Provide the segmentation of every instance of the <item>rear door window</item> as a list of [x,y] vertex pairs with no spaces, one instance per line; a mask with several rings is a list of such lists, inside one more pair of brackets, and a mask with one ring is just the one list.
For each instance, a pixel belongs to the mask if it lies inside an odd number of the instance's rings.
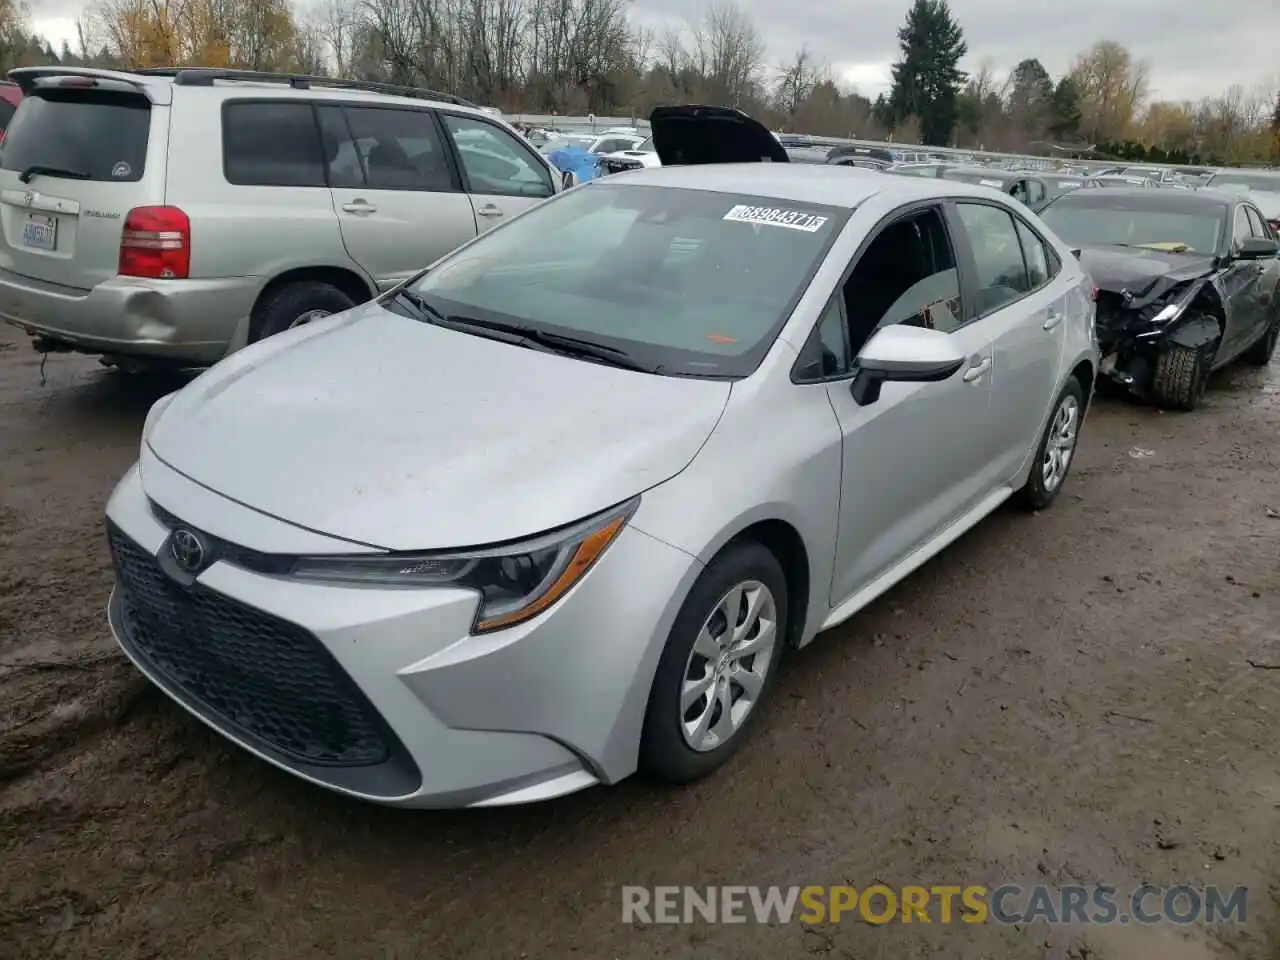
[[[355,107],[324,107],[322,111],[325,142],[335,186],[366,186],[371,189],[445,192],[455,190],[453,175],[445,155],[432,115],[428,111]],[[344,123],[348,132],[344,138],[337,133]]]
[[1038,288],[1049,281],[1056,271],[1056,265],[1045,244],[1029,227],[1019,220],[1016,225],[1024,256],[1030,289]]
[[1031,289],[1021,245],[1012,215],[993,205],[959,202],[956,207],[972,248],[979,287],[979,314],[985,314],[1021,297]]
[[311,104],[295,102],[230,101],[224,105],[222,117],[224,172],[227,181],[233,185],[260,186],[326,187],[326,183],[319,131]]
[[36,166],[74,173],[77,179],[97,181],[136,182],[143,177],[150,129],[150,104],[144,97],[130,94],[76,89],[72,91],[41,91],[25,99],[5,132],[4,148],[0,155],[0,168],[21,172]]

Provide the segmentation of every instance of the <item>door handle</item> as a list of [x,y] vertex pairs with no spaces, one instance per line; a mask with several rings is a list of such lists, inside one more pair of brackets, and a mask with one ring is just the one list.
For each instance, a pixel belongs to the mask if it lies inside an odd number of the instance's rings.
[[499,207],[491,203],[480,207],[476,212],[481,216],[492,217],[503,216],[503,211]]
[[356,200],[342,204],[342,209],[346,212],[354,214],[366,214],[376,212],[377,207],[362,199],[356,199]]
[[984,376],[990,369],[992,365],[992,361],[990,357],[982,358],[980,362],[974,363],[967,369],[963,376],[964,382],[975,382]]
[[1043,330],[1050,331],[1057,327],[1064,320],[1064,314],[1061,310],[1050,309],[1043,324]]

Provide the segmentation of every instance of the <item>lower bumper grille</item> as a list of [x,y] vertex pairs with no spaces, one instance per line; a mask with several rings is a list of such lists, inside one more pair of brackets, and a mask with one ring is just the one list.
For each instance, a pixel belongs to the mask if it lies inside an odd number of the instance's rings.
[[376,710],[319,640],[302,628],[242,604],[197,584],[181,586],[164,573],[155,557],[109,525],[109,541],[118,579],[121,642],[192,708],[228,733],[285,760],[310,766],[357,766],[383,764],[404,750]]

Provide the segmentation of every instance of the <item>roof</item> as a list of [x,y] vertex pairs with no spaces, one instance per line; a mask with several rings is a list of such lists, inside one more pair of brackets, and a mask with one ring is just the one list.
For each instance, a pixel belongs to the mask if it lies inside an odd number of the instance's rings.
[[1128,210],[1144,210],[1210,214],[1216,216],[1221,214],[1225,208],[1243,199],[1230,194],[1204,190],[1188,191],[1154,190],[1149,188],[1117,188],[1113,189],[1081,190],[1069,192],[1054,201],[1055,205],[1067,205],[1109,207],[1122,207]]
[[478,114],[489,115],[486,109],[446,93],[382,84],[282,73],[206,68],[124,70],[78,67],[44,66],[17,68],[8,74],[23,88],[45,78],[74,76],[94,78],[132,86],[156,103],[171,104],[174,89],[234,91],[251,95],[269,91],[272,97],[322,97],[327,100],[368,101],[372,95],[380,101],[420,106],[424,104]]
[[904,203],[938,197],[957,196],[991,197],[996,191],[963,182],[935,178],[887,177],[879,171],[847,166],[806,164],[736,163],[661,167],[615,175],[618,183],[651,185],[669,188],[713,191],[853,209],[875,194],[889,194]]

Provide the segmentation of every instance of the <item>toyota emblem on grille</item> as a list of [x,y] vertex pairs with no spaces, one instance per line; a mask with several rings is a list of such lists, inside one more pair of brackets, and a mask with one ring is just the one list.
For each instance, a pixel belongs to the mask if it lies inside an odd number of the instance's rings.
[[204,545],[198,535],[187,529],[179,528],[173,532],[170,542],[170,553],[174,560],[182,570],[188,573],[195,573],[201,570],[205,562],[206,553]]

